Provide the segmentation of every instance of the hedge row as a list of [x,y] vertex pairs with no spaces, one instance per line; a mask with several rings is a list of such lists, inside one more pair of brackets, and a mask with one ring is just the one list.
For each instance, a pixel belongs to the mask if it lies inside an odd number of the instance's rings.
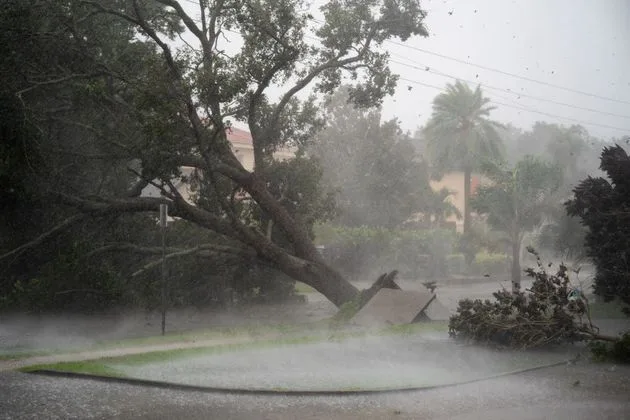
[[359,227],[354,228],[325,225],[316,227],[317,243],[323,247],[324,255],[333,266],[351,279],[364,279],[373,277],[379,273],[399,269],[401,278],[434,278],[452,275],[468,275],[505,274],[509,273],[509,258],[502,254],[479,253],[469,268],[465,265],[464,254],[457,253],[461,236],[452,230],[442,229],[420,230],[390,230],[382,228]]

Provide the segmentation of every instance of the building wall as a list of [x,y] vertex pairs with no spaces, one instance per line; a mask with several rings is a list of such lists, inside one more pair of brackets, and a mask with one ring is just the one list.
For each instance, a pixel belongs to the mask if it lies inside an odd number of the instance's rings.
[[[254,157],[252,137],[248,131],[236,128],[230,128],[227,133],[227,138],[230,142],[235,155],[246,169],[250,171],[254,169]],[[187,201],[192,203],[192,193],[188,184],[174,179],[174,184],[179,192]],[[295,156],[295,150],[288,148],[283,148],[274,153],[274,158],[278,160],[284,160],[289,159]],[[158,188],[152,185],[148,185],[142,192],[142,196],[149,197],[160,197],[161,193]],[[189,177],[195,169],[191,167],[181,167],[182,175]]]
[[[254,166],[254,155],[252,138],[249,132],[236,128],[232,128],[228,130],[227,137],[232,145],[232,149],[243,166],[248,170],[253,170]],[[285,147],[275,152],[273,156],[277,160],[284,160],[289,159],[295,156],[295,150],[289,147]]]
[[[430,185],[434,191],[438,191],[443,188],[447,188],[449,190],[454,192],[450,199],[451,203],[458,209],[463,216],[464,212],[464,173],[458,171],[445,174],[439,181],[430,181]],[[477,174],[473,174],[471,178],[471,193],[473,194],[481,183],[486,183],[487,179]],[[450,216],[447,221],[456,223],[457,231],[459,232],[463,232],[463,218],[459,220],[454,216]]]
[[[252,139],[250,133],[244,130],[236,128],[230,128],[227,134],[228,139],[236,156],[246,169],[251,171],[254,167],[254,156]],[[463,215],[464,211],[464,172],[451,172],[444,175],[442,179],[438,181],[431,181],[430,186],[436,191],[445,187],[454,193],[450,198],[451,201]],[[281,160],[289,159],[295,156],[295,150],[288,148],[284,148],[274,153],[274,158]],[[176,183],[177,188],[187,201],[190,201],[191,192],[189,186],[185,183]],[[150,185],[143,191],[143,196],[147,196],[160,197],[160,191],[156,188]],[[473,194],[478,184],[488,182],[484,178],[474,173],[471,180]],[[446,220],[455,223],[458,231],[463,232],[463,219],[459,220],[453,215]],[[182,174],[189,177],[194,168],[183,167]]]

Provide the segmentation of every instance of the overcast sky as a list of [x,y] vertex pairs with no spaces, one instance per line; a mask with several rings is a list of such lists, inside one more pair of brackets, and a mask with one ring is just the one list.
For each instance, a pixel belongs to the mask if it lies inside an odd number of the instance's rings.
[[[385,45],[392,55],[391,67],[401,78],[395,95],[385,101],[383,108],[385,118],[397,117],[405,130],[414,131],[430,117],[432,100],[446,84],[458,78],[473,84],[480,83],[497,107],[492,118],[527,130],[536,121],[554,122],[568,125],[580,123],[592,134],[606,139],[630,135],[630,0],[426,0],[421,4],[428,13],[426,24],[430,33],[429,38],[413,38],[403,44],[389,42]],[[193,16],[198,9],[187,0],[183,3]],[[325,0],[314,0],[313,7],[319,7]],[[232,40],[230,47],[237,48],[240,42]]]
[[[406,45],[542,82],[625,102],[614,102],[520,79],[458,62],[413,49],[389,44],[393,60],[406,64],[391,63],[392,68],[403,78],[440,87],[453,80],[436,72],[483,84],[488,97],[514,108],[498,104],[493,118],[527,128],[539,120],[569,124],[579,121],[593,134],[605,137],[630,135],[630,1],[626,0],[450,0],[428,0],[423,3],[429,14],[426,21],[430,37],[409,40]],[[386,116],[398,116],[404,128],[412,130],[425,122],[431,113],[431,101],[439,90],[401,79],[395,96],[387,100],[384,109]],[[525,95],[603,112],[593,112],[528,98]],[[625,129],[619,130],[592,125],[587,122]],[[555,115],[538,114],[532,111]],[[620,114],[614,116],[602,113]]]

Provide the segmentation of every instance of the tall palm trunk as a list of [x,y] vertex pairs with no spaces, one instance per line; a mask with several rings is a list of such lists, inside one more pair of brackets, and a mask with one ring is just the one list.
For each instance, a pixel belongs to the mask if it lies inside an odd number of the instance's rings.
[[468,266],[470,266],[474,260],[475,254],[473,247],[470,229],[471,229],[471,210],[470,206],[471,190],[472,169],[469,165],[464,168],[464,215],[463,238],[463,252],[465,257],[465,261]]
[[513,189],[513,193],[514,215],[512,223],[511,242],[512,240],[512,268],[511,272],[512,292],[515,294],[520,291],[521,283],[521,271],[520,260],[522,236],[520,230],[520,217],[517,205],[516,206],[517,200],[518,190],[514,184]]
[[521,246],[521,242],[520,237],[517,232],[517,234],[512,236],[512,263],[511,272],[512,292],[515,294],[519,292],[521,287],[521,267],[520,262]]
[[464,235],[468,235],[470,231],[471,219],[470,199],[471,195],[471,188],[472,168],[466,166],[464,169],[464,222],[463,231]]

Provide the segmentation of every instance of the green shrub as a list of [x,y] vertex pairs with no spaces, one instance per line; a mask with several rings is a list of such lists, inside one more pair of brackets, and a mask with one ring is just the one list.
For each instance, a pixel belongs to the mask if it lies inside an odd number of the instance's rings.
[[509,273],[510,267],[510,258],[504,254],[489,253],[483,252],[476,255],[471,266],[471,270],[472,274],[480,275],[491,274],[504,274]]
[[466,273],[466,267],[465,258],[464,254],[458,253],[460,254],[451,254],[446,257],[446,261],[447,269],[449,274],[455,274],[460,275]]
[[370,273],[371,270],[386,271],[396,268],[401,272],[401,277],[413,278],[438,276],[447,274],[447,256],[452,253],[457,241],[457,234],[451,230],[443,229],[412,230],[408,229],[389,229],[369,227],[361,227],[353,228],[325,225],[316,226],[317,243],[325,245],[325,258],[339,271],[352,279]]
[[595,336],[593,329],[587,328],[586,317],[588,317],[587,302],[582,295],[573,298],[575,291],[568,277],[568,268],[561,264],[555,274],[548,274],[539,258],[537,258],[537,269],[526,268],[527,276],[533,279],[532,288],[514,294],[504,289],[493,293],[494,300],[464,299],[459,302],[456,314],[449,318],[449,335],[456,339],[502,347],[521,348],[534,348],[553,344],[580,341]]
[[589,343],[589,347],[594,360],[598,361],[607,362],[622,363],[626,364],[630,363],[630,332],[627,332],[617,341],[613,343],[597,341]]

